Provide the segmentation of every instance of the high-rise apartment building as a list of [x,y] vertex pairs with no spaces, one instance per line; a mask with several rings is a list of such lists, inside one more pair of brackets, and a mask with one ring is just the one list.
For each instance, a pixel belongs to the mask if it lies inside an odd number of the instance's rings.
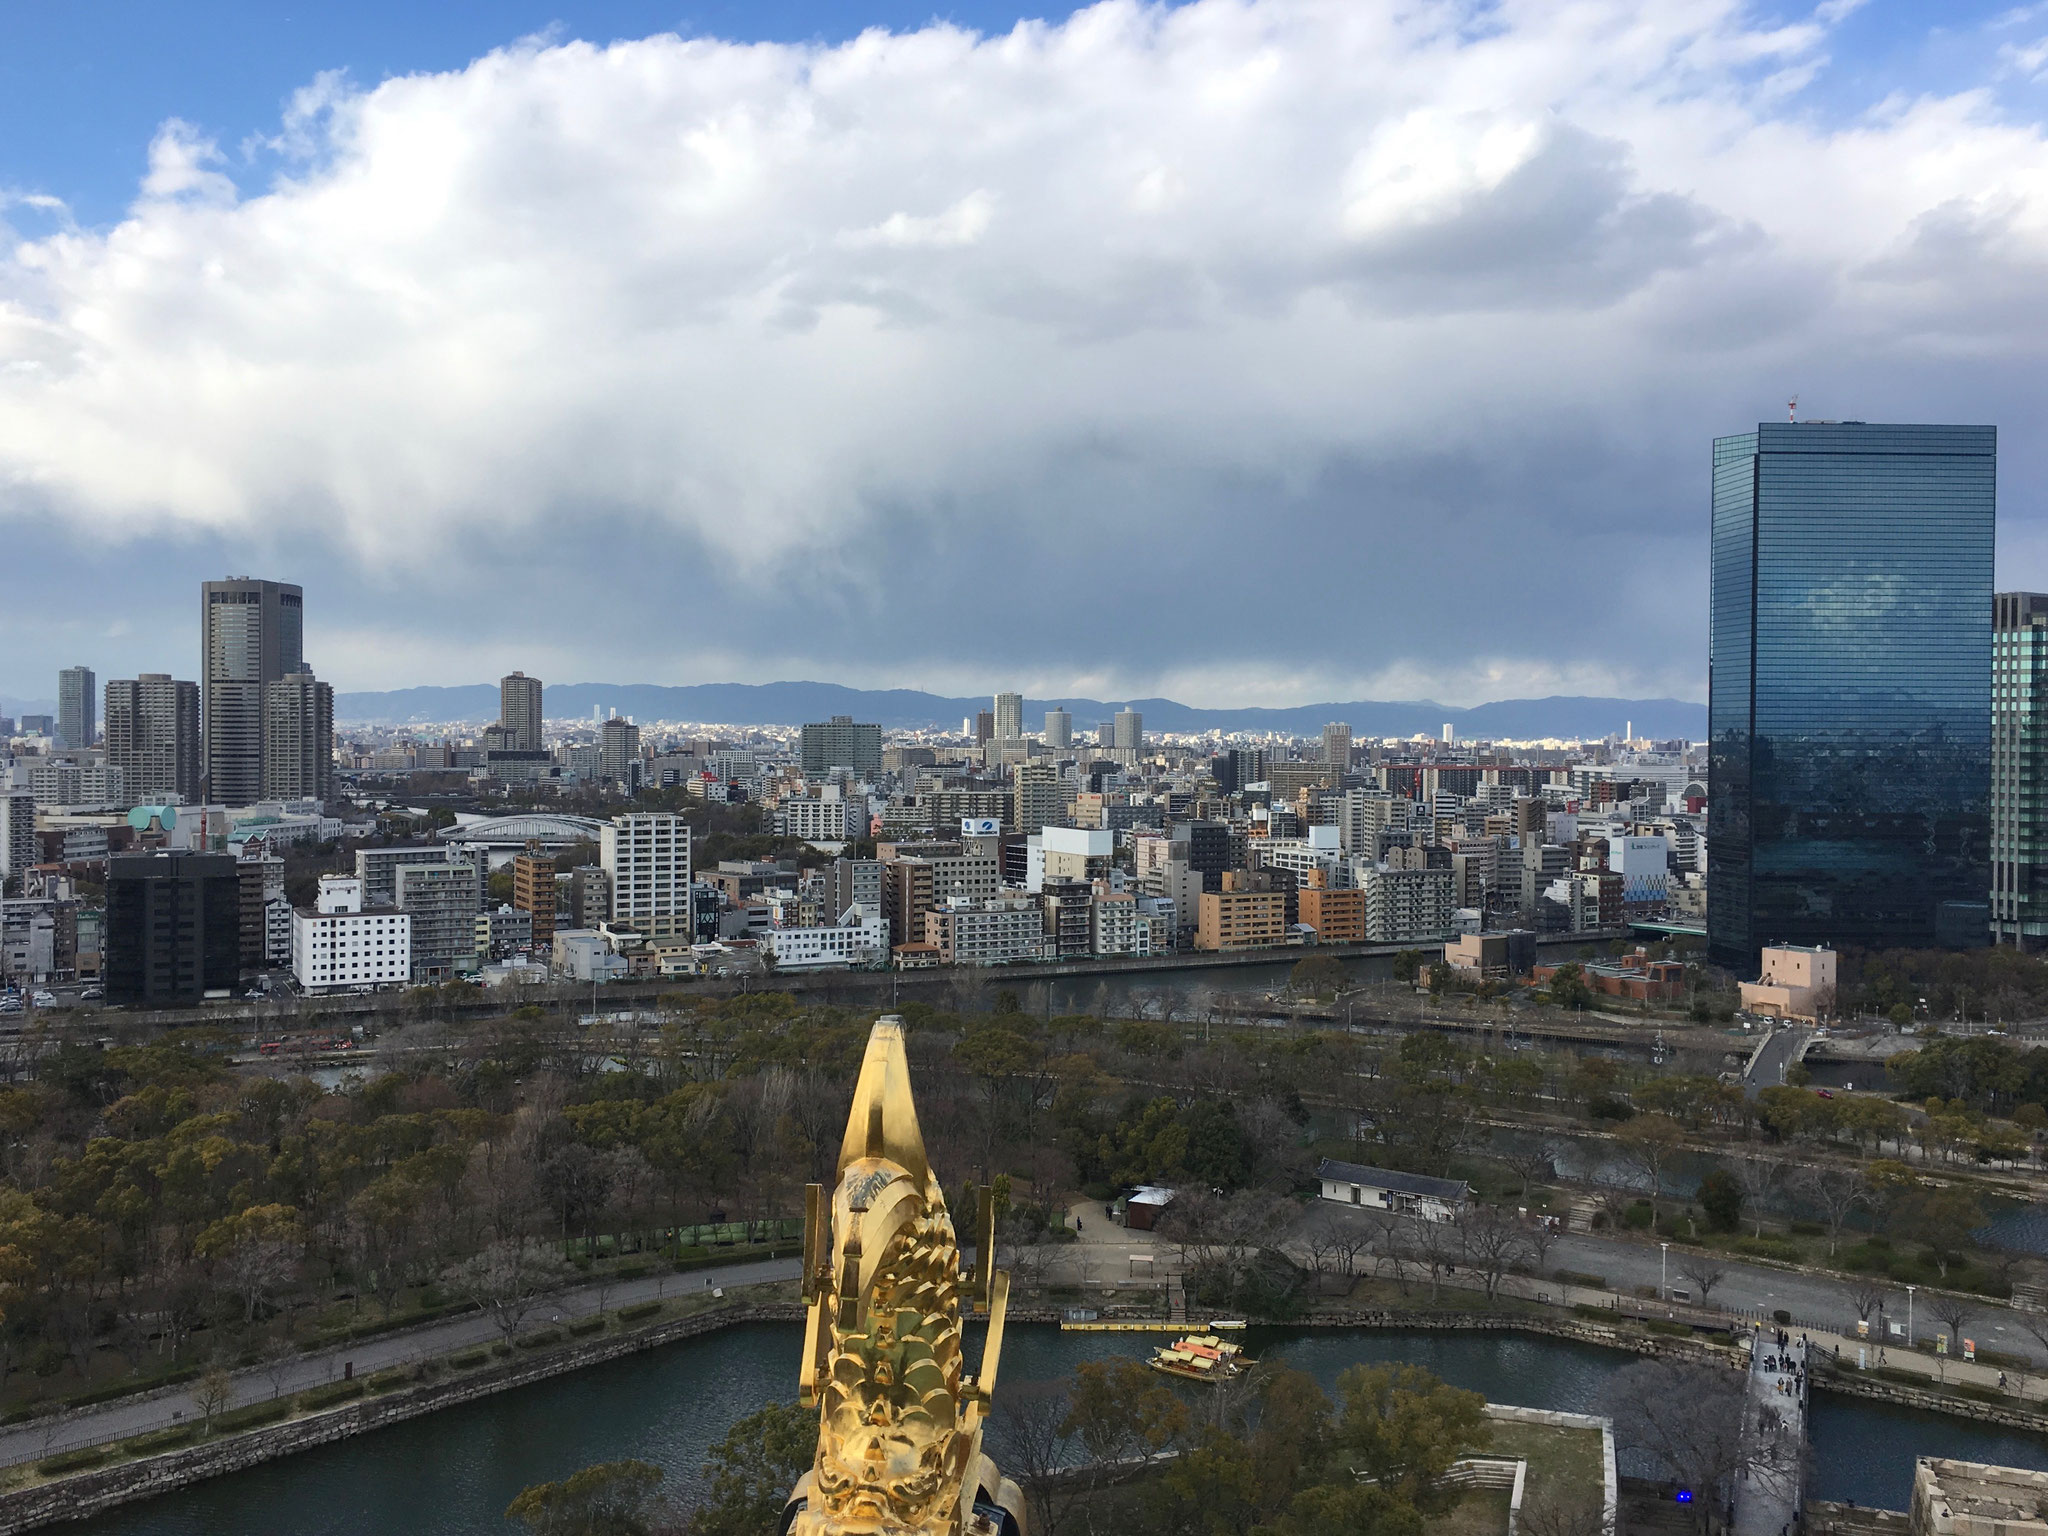
[[654,939],[689,935],[691,928],[691,827],[681,815],[672,813],[642,812],[618,816],[600,828],[600,861],[611,882],[611,921]]
[[540,751],[543,744],[543,684],[540,679],[527,677],[523,672],[516,671],[500,679],[501,703],[499,724],[504,733],[503,747],[510,750]]
[[871,778],[880,774],[882,765],[881,727],[877,724],[856,723],[850,715],[835,715],[826,722],[805,724],[801,732],[801,760],[803,773],[813,776],[822,775],[834,768],[849,768],[860,778]]
[[1046,746],[1055,751],[1069,750],[1073,744],[1071,711],[1061,708],[1052,708],[1045,712],[1043,733]]
[[328,800],[333,795],[333,690],[330,684],[318,681],[310,670],[302,667],[264,686],[263,798]]
[[181,850],[113,856],[108,864],[104,974],[108,1002],[164,1007],[197,1005],[207,993],[230,992],[239,980],[241,949],[240,881],[234,856]]
[[1027,836],[1039,833],[1046,824],[1058,824],[1064,820],[1065,798],[1058,771],[1054,764],[1042,760],[1020,763],[1014,773],[1012,786],[1014,803],[1012,831]]
[[554,859],[545,853],[538,843],[528,843],[526,851],[513,859],[513,908],[531,915],[531,944],[535,954],[551,953],[556,923],[556,873]]
[[196,682],[175,680],[166,674],[143,674],[133,680],[110,680],[105,686],[105,721],[107,764],[124,770],[126,795],[137,804],[192,803],[200,799],[201,760],[200,689]]
[[1002,741],[1013,741],[1023,737],[1023,703],[1021,695],[1014,693],[998,693],[993,696],[993,706],[995,739]]
[[1110,744],[1116,751],[1141,751],[1143,747],[1143,718],[1141,712],[1128,708],[1117,712],[1113,719],[1113,738]]
[[975,741],[977,745],[983,745],[995,738],[995,716],[993,710],[978,711],[975,720]]
[[600,761],[602,777],[631,792],[637,788],[640,769],[639,727],[615,716],[604,723],[600,735]]
[[1710,624],[1709,953],[1714,962],[1748,975],[1766,944],[1928,948],[1979,945],[1989,940],[1992,595],[1996,478],[1995,427],[1782,422],[1714,441]]
[[1991,921],[1993,942],[2032,951],[2048,947],[2048,593],[2010,592],[1994,598],[1992,702],[1991,839]]
[[203,752],[207,796],[230,806],[250,804],[264,798],[265,687],[300,669],[303,661],[303,592],[298,585],[240,578],[202,583]]
[[484,907],[485,883],[480,859],[448,858],[441,862],[405,864],[396,869],[397,908],[409,917],[411,981],[437,984],[452,979],[459,971],[469,968],[477,957],[476,920]]
[[89,667],[77,666],[59,670],[59,706],[57,734],[63,746],[76,750],[90,748],[95,744],[97,733],[97,699],[95,674]]
[[36,862],[37,844],[35,833],[35,800],[31,790],[0,787],[0,891],[12,891],[20,886],[30,866]]
[[1352,731],[1348,723],[1330,723],[1323,726],[1321,760],[1324,764],[1344,769],[1349,767],[1352,741]]

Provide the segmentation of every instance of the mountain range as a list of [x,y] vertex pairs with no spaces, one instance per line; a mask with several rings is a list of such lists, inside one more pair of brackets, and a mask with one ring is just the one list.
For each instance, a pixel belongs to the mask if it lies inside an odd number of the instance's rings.
[[[1231,731],[1315,734],[1329,721],[1347,722],[1358,737],[1436,735],[1449,723],[1460,738],[1599,738],[1633,726],[1638,737],[1702,739],[1707,726],[1705,705],[1681,700],[1557,696],[1504,700],[1463,708],[1422,701],[1361,701],[1320,703],[1288,708],[1200,708],[1157,697],[1110,702],[1084,698],[1027,699],[1023,702],[1027,729],[1037,729],[1047,708],[1070,710],[1077,733],[1090,729],[1126,706],[1140,711],[1148,731],[1179,733]],[[815,682],[780,682],[763,685],[564,684],[546,688],[545,713],[550,720],[619,715],[645,722],[661,720],[730,725],[798,725],[844,714],[893,729],[953,728],[992,704],[988,695],[958,698],[911,690],[866,690]],[[336,694],[336,722],[389,725],[490,722],[498,717],[498,689],[490,684]]]

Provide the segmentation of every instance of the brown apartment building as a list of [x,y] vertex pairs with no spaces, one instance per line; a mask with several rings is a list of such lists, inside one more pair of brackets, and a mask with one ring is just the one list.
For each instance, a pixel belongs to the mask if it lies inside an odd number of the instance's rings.
[[1366,910],[1365,891],[1357,888],[1331,889],[1326,886],[1327,875],[1322,869],[1308,871],[1297,896],[1299,922],[1313,928],[1320,943],[1363,943],[1366,936]]
[[529,844],[526,852],[516,856],[513,862],[513,907],[532,916],[531,944],[534,954],[551,953],[556,925],[556,872],[553,858],[543,852],[538,844]]
[[1249,874],[1244,871],[1226,871],[1221,875],[1222,890],[1201,893],[1195,947],[1200,950],[1219,951],[1280,947],[1287,943],[1286,895],[1283,891],[1251,889]]

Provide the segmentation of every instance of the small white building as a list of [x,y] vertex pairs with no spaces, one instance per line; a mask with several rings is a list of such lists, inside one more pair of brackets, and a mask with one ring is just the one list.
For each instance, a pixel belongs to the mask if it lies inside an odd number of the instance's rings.
[[322,875],[314,910],[296,909],[292,917],[291,953],[293,974],[304,993],[315,994],[406,983],[411,975],[411,916],[394,908],[365,908],[362,881],[352,876]]
[[761,949],[773,955],[777,970],[805,970],[881,963],[888,955],[888,924],[879,907],[872,910],[857,901],[848,907],[836,923],[795,926],[771,926],[761,934]]
[[1465,1181],[1434,1178],[1354,1164],[1325,1158],[1317,1169],[1323,1199],[1368,1209],[1396,1211],[1430,1221],[1453,1220],[1469,1201],[1469,1186]]

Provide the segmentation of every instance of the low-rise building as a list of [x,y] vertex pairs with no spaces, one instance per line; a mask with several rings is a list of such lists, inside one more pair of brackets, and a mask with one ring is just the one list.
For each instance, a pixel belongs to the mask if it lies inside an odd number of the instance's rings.
[[1325,884],[1326,872],[1319,868],[1307,872],[1306,882],[1296,895],[1298,922],[1313,929],[1320,944],[1363,942],[1366,936],[1366,896],[1364,891],[1354,888],[1332,889]]
[[1254,889],[1244,871],[1226,871],[1222,876],[1222,890],[1200,894],[1194,947],[1208,951],[1225,951],[1285,946],[1289,939],[1285,892],[1272,889]]
[[985,898],[954,898],[923,913],[925,942],[936,948],[943,963],[982,966],[1032,962],[1043,958],[1047,945],[1042,909],[1037,901],[1028,897],[989,897]]
[[762,948],[773,956],[777,970],[805,970],[875,964],[888,955],[888,924],[879,907],[869,908],[855,902],[835,920],[800,926],[771,926],[762,937]]
[[1506,980],[1528,974],[1535,964],[1536,934],[1531,930],[1519,929],[1500,932],[1463,933],[1444,946],[1444,962],[1453,970],[1488,980]]
[[1394,1211],[1425,1220],[1441,1222],[1454,1219],[1470,1200],[1470,1186],[1464,1181],[1429,1177],[1324,1158],[1317,1168],[1322,1199],[1363,1208]]
[[1834,1010],[1838,956],[1829,948],[1782,945],[1762,949],[1760,981],[1740,984],[1742,1008],[1769,1017],[1815,1023]]

